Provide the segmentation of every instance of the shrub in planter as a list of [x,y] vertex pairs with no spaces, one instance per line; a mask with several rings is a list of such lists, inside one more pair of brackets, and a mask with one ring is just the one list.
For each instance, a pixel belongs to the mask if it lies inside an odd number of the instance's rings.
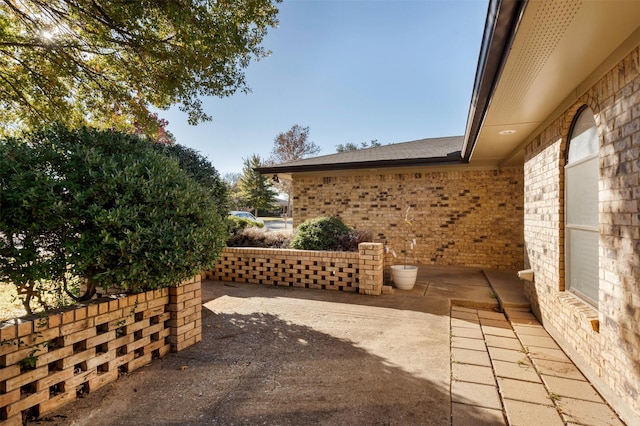
[[247,247],[270,248],[289,248],[292,233],[284,231],[272,231],[266,232],[260,228],[251,227],[239,231],[228,238],[227,243],[227,247]]
[[291,243],[291,247],[295,249],[314,250],[330,250],[337,249],[340,239],[352,230],[337,217],[319,217],[317,218],[309,219],[298,226],[296,233]]
[[178,144],[167,144],[155,143],[151,146],[156,150],[176,160],[182,169],[192,178],[204,187],[210,190],[212,195],[218,201],[218,211],[223,212],[230,210],[230,199],[229,188],[221,178],[218,172],[208,160],[197,151],[191,148]]
[[253,221],[245,218],[242,218],[235,216],[230,215],[226,217],[227,228],[231,237],[244,229],[254,227],[263,228],[265,223]]
[[342,235],[338,238],[338,244],[337,251],[350,251],[355,252],[359,250],[359,244],[365,242],[369,242],[373,241],[373,232],[366,230],[362,230],[352,229],[348,234]]
[[18,288],[31,286],[45,277],[62,286],[68,273],[85,279],[88,291],[83,298],[90,298],[98,286],[118,287],[124,291],[140,291],[174,285],[213,265],[224,246],[227,235],[224,214],[218,210],[219,203],[210,190],[189,176],[173,158],[157,151],[147,142],[134,135],[85,128],[73,130],[56,126],[27,134],[21,138],[0,140],[0,174],[2,214],[0,220],[0,279],[13,282]]

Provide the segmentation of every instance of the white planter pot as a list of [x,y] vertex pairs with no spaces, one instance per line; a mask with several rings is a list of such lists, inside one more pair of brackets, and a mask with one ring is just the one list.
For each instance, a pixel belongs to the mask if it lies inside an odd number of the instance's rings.
[[391,265],[391,271],[392,279],[395,287],[402,290],[410,290],[414,287],[417,277],[418,267],[411,265]]

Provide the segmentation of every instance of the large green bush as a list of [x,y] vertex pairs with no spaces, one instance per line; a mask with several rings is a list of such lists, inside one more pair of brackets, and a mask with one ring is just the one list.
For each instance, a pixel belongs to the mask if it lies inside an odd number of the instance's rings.
[[208,160],[204,156],[194,149],[178,144],[170,144],[153,143],[153,148],[176,160],[182,169],[191,177],[203,186],[211,191],[212,196],[217,200],[219,212],[225,212],[230,210],[230,197],[228,185],[223,181],[218,172]]
[[295,249],[314,250],[330,250],[335,249],[340,246],[340,241],[343,236],[348,235],[351,230],[342,220],[336,217],[319,217],[317,218],[309,219],[298,226],[296,234],[291,243],[291,247]]
[[58,126],[27,134],[21,138],[0,140],[0,280],[11,281],[20,289],[28,289],[45,278],[63,286],[66,274],[76,275],[84,279],[88,286],[87,299],[95,292],[96,286],[114,286],[126,291],[138,291],[174,285],[214,265],[225,243],[227,234],[224,218],[228,212],[219,210],[220,203],[208,188],[199,183],[180,167],[179,162],[156,150],[148,143],[133,135],[90,129],[68,130]]

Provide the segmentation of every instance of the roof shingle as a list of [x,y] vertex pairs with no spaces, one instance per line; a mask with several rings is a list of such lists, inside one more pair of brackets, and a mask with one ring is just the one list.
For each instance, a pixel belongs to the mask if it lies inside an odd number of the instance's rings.
[[342,170],[354,169],[421,165],[449,163],[458,163],[462,162],[461,152],[464,136],[454,136],[452,137],[431,138],[367,148],[304,159],[272,166],[257,168],[262,173],[284,173],[341,169]]

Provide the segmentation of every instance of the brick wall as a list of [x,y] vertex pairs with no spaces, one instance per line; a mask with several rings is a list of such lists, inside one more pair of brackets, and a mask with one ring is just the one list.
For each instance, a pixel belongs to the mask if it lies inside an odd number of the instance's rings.
[[25,319],[10,321],[0,324],[0,421],[8,425],[23,425],[23,416],[39,416],[74,400],[80,394],[93,391],[117,379],[120,374],[132,371],[151,362],[154,357],[162,357],[170,351],[179,351],[201,340],[201,311],[200,278],[196,277],[177,287],[98,300],[83,306],[31,320]]
[[[610,402],[619,410],[639,416],[640,410],[640,212],[640,82],[639,65],[640,51],[638,47],[528,144],[525,156],[525,239],[528,258],[535,275],[535,285],[527,285],[526,291],[537,313],[569,351],[580,357],[582,363],[606,388],[600,390],[611,394]],[[599,216],[600,227],[599,252],[600,288],[598,309],[591,307],[564,289],[564,174],[565,156],[571,123],[582,105],[588,105],[594,112],[600,141]]]
[[[514,168],[499,170],[455,170],[434,172],[432,167],[409,172],[380,174],[361,172],[357,175],[333,174],[294,177],[293,215],[296,226],[307,219],[322,216],[337,216],[350,226],[373,232],[375,242],[387,243],[402,260],[406,251],[409,263],[473,266],[504,269],[521,269],[524,263],[523,224],[523,168]],[[407,206],[412,206],[408,216],[413,219],[412,226],[407,226],[403,219]],[[417,245],[413,251],[408,248],[407,241],[416,238]]]
[[384,257],[382,243],[360,243],[358,252],[343,252],[253,248],[225,248],[215,268],[202,274],[202,278],[223,281],[240,282],[319,289],[335,290],[374,295],[380,295],[383,283],[383,269]]

